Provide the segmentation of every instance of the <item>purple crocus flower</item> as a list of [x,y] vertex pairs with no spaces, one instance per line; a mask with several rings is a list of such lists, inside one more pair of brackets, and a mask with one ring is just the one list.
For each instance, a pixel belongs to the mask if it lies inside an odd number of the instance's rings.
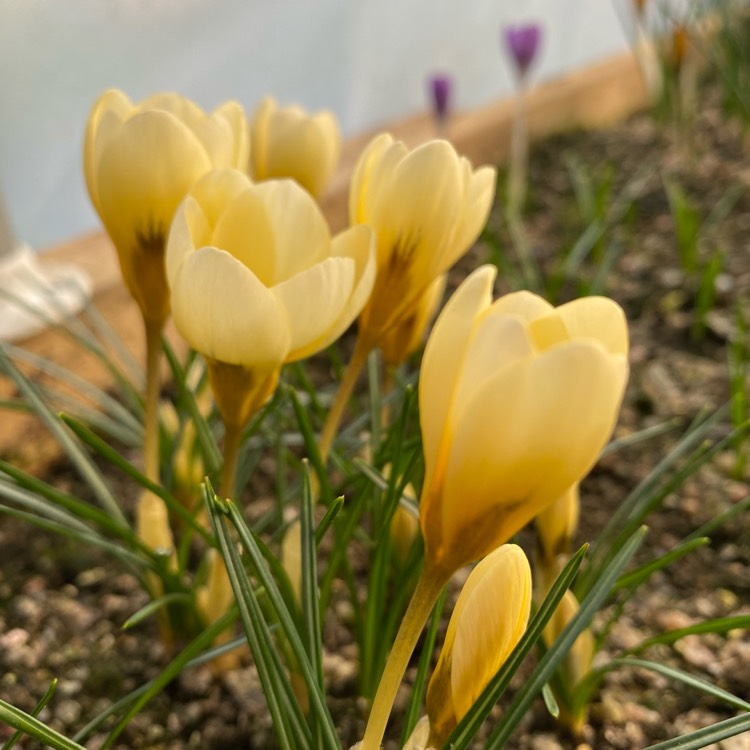
[[511,57],[516,65],[519,79],[524,79],[537,53],[541,41],[542,29],[539,24],[530,23],[522,25],[506,27],[503,31],[504,40]]
[[432,98],[433,110],[436,117],[439,122],[444,122],[447,117],[450,103],[452,84],[452,79],[450,75],[444,74],[435,74],[428,79],[429,88]]

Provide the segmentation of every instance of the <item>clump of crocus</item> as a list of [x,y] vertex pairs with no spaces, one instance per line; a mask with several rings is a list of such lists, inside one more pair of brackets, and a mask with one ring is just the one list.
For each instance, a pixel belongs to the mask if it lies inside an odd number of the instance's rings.
[[[165,242],[176,207],[196,181],[214,167],[242,167],[248,159],[248,138],[244,111],[238,103],[230,101],[208,115],[191,101],[174,93],[157,94],[135,105],[120,91],[113,89],[105,92],[94,104],[87,123],[84,146],[84,172],[89,195],[117,251],[124,282],[141,310],[146,332],[146,384],[144,444],[145,475],[152,481],[159,483],[158,411],[161,332],[171,309],[164,265]],[[166,510],[161,499],[145,491],[137,509],[136,525],[139,535],[151,548],[169,551],[173,545]]]
[[528,136],[526,119],[525,98],[529,72],[538,53],[542,36],[541,25],[532,23],[523,25],[506,27],[502,33],[507,53],[514,67],[517,85],[516,105],[512,129],[508,185],[507,207],[509,216],[514,219],[520,215],[525,200],[527,189],[528,155]]
[[316,199],[320,197],[330,180],[339,161],[341,149],[341,135],[337,119],[332,112],[325,110],[311,115],[299,106],[279,106],[273,98],[267,97],[259,105],[251,121],[250,130],[251,143],[250,158],[250,173],[255,180],[289,178],[294,180],[308,191]]
[[445,129],[450,110],[452,94],[453,82],[451,75],[443,73],[430,76],[428,80],[428,90],[432,106],[432,110],[438,132],[442,133]]
[[494,196],[495,170],[489,166],[473,170],[468,160],[458,155],[452,145],[444,140],[433,140],[410,151],[402,142],[396,141],[388,134],[382,134],[371,141],[358,160],[352,180],[349,199],[350,222],[354,225],[369,225],[375,230],[377,242],[377,276],[372,293],[360,316],[355,350],[321,435],[320,450],[322,456],[327,456],[344,409],[368,353],[412,317],[416,318],[430,286],[462,256],[475,241],[487,220]]
[[429,746],[442,747],[457,724],[466,714],[516,646],[527,626],[531,603],[531,573],[528,561],[520,547],[507,543],[486,556],[472,571],[462,589],[451,617],[442,650],[427,689],[426,704],[430,728]]
[[556,308],[529,292],[511,294],[492,302],[492,289],[497,269],[484,265],[463,282],[438,318],[424,352],[419,387],[420,418],[425,459],[425,474],[420,503],[420,522],[425,548],[424,566],[378,688],[363,742],[364,750],[378,749],[393,701],[415,643],[442,586],[457,568],[484,556],[507,540],[590,470],[613,430],[627,379],[627,326],[621,307],[609,299],[591,296]]

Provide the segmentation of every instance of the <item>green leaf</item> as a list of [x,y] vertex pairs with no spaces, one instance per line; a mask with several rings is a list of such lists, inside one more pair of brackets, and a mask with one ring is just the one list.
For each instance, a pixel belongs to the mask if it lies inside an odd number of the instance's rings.
[[[51,680],[51,682],[41,699],[40,699],[31,713],[32,718],[36,718],[42,710],[47,704],[54,694],[57,686],[57,678]],[[3,746],[1,750],[11,750],[21,738],[23,735],[23,731],[19,730],[15,731]]]
[[[275,645],[255,590],[250,584],[237,548],[229,533],[227,518],[233,505],[230,500],[221,501],[207,483],[204,487],[204,497],[208,507],[210,520],[220,546],[240,614],[240,618],[257,668],[259,677],[281,750],[292,750],[310,748],[312,739],[298,703],[291,689],[284,666]],[[278,609],[286,614],[290,624],[289,631],[283,631],[291,645],[290,633],[296,637],[301,649],[298,655],[301,671],[307,670],[308,685],[312,706],[318,689],[306,653],[302,647],[291,617],[274,582],[267,573],[262,555],[245,525],[246,534],[239,532],[247,551],[246,536],[253,548],[253,561],[256,567],[255,571],[264,587],[266,578],[279,599]],[[265,592],[273,603],[274,598],[265,586]]]
[[546,707],[549,714],[555,719],[559,718],[560,712],[559,706],[550,685],[547,682],[542,689],[542,696]]
[[686,734],[679,737],[649,746],[644,750],[696,750],[750,730],[750,714],[745,713],[741,715]]
[[127,520],[105,480],[99,471],[80,446],[75,443],[60,420],[46,405],[41,398],[37,387],[21,373],[8,356],[2,347],[0,347],[0,365],[33,407],[36,414],[54,436],[82,477],[87,483],[105,511],[120,523],[127,525]]
[[161,609],[175,603],[192,603],[192,597],[186,593],[173,592],[159,597],[151,601],[131,616],[122,624],[121,628],[125,630],[129,629],[139,624],[150,617]]
[[571,558],[563,569],[528,626],[525,633],[503,665],[487,686],[468,712],[458,724],[443,747],[446,750],[465,750],[469,745],[489,714],[509,685],[512,678],[530,651],[541,637],[543,631],[575,577],[588,548],[585,544]]
[[632,668],[637,667],[647,669],[683,683],[722,701],[735,708],[750,711],[750,703],[721,688],[684,671],[656,662],[635,658],[627,657],[614,660],[598,671],[602,674],[620,667]]
[[486,750],[500,750],[526,714],[536,696],[552,677],[579,635],[589,624],[593,617],[605,601],[622,570],[638,548],[647,530],[643,528],[636,532],[620,550],[602,572],[581,604],[579,610],[556,640],[544,655],[492,732],[485,746]]
[[316,529],[315,534],[315,544],[319,546],[325,534],[336,519],[343,508],[345,503],[345,499],[343,495],[332,500]]
[[698,548],[710,543],[710,539],[706,537],[701,537],[688,540],[684,540],[671,550],[660,557],[645,564],[630,572],[623,575],[613,587],[613,591],[636,588],[643,584],[651,575],[669,565]]
[[706,620],[687,627],[671,630],[645,640],[635,646],[624,651],[623,655],[631,655],[640,653],[654,645],[669,645],[689,635],[698,635],[710,633],[723,634],[738,629],[747,629],[750,625],[750,615],[739,615]]
[[0,721],[7,724],[22,733],[42,743],[45,747],[49,747],[55,750],[86,750],[86,748],[67,738],[44,724],[32,715],[28,714],[0,699]]

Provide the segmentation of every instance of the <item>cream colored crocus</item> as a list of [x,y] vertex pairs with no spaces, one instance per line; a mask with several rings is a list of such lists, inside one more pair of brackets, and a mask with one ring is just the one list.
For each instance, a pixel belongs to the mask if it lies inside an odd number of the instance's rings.
[[496,273],[495,267],[483,266],[465,279],[438,318],[424,353],[419,388],[420,415],[426,468],[419,512],[428,565],[447,574],[499,546],[589,472],[613,430],[627,380],[628,334],[623,310],[613,301],[600,297],[582,298],[556,308],[530,292],[515,292],[492,302],[492,289]]
[[341,150],[341,135],[337,119],[333,113],[327,110],[311,114],[298,106],[280,106],[272,97],[266,97],[259,105],[252,119],[250,127],[251,148],[250,155],[250,169],[252,177],[258,181],[270,179],[291,178],[301,185],[315,198],[319,198],[330,180],[339,161]]
[[542,563],[550,566],[557,556],[567,554],[572,540],[577,530],[580,511],[579,486],[576,482],[568,488],[563,494],[544,510],[535,517],[534,524],[537,532],[538,546]]
[[426,704],[430,727],[430,739],[428,745],[441,748],[457,724],[469,710],[520,640],[527,626],[531,603],[531,573],[528,561],[520,547],[508,543],[487,555],[471,572],[460,594],[449,622],[444,644],[427,690]]
[[383,133],[371,141],[358,160],[351,182],[349,205],[350,223],[372,225],[377,235],[377,279],[370,299],[360,317],[360,335],[378,346],[384,334],[411,314],[430,285],[453,265],[474,243],[486,222],[493,202],[496,178],[494,168],[484,167],[474,170],[467,159],[458,155],[452,145],[444,140],[432,140],[410,151],[405,144]]
[[332,238],[320,209],[307,192],[290,179],[254,184],[238,170],[217,170],[200,179],[179,209],[167,245],[167,272],[172,291],[174,320],[181,335],[206,358],[210,382],[222,417],[228,426],[243,425],[274,391],[281,365],[316,353],[339,337],[358,314],[371,291],[375,270],[373,233],[368,227],[354,227]]
[[417,639],[441,589],[456,569],[485,555],[502,544],[590,470],[613,430],[627,379],[628,332],[623,311],[614,301],[599,297],[584,298],[556,308],[532,293],[519,292],[491,301],[496,268],[483,265],[461,284],[438,318],[426,346],[420,374],[419,401],[425,472],[420,502],[420,523],[425,546],[425,561],[420,577],[391,651],[374,700],[363,740],[363,750],[376,750],[380,745],[395,696]]
[[164,271],[164,249],[168,231],[177,206],[197,179],[215,167],[244,168],[248,157],[249,141],[243,107],[236,102],[227,102],[209,115],[190,100],[175,93],[160,93],[135,104],[120,90],[112,89],[102,94],[92,108],[86,128],[84,148],[84,172],[90,198],[116,248],[124,281],[148,321],[162,323],[169,315],[169,297]]

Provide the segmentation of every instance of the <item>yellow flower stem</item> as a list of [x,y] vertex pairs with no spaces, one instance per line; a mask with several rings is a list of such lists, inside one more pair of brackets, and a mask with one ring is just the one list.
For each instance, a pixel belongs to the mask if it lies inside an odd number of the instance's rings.
[[160,373],[161,335],[164,323],[151,321],[144,319],[146,346],[146,383],[144,425],[144,472],[146,477],[157,484],[160,482],[159,429],[158,413],[160,390]]
[[358,377],[373,346],[371,340],[358,333],[353,353],[326,419],[320,438],[318,448],[322,462],[325,464],[329,456],[331,448],[345,409],[352,393]]
[[237,467],[243,429],[243,424],[225,422],[225,429],[223,453],[223,464],[220,485],[220,493],[223,498],[228,498],[233,499],[235,490]]
[[386,727],[397,693],[415,646],[430,613],[442,589],[449,577],[441,570],[431,565],[428,560],[421,573],[407,610],[402,621],[376,692],[360,750],[380,750]]

